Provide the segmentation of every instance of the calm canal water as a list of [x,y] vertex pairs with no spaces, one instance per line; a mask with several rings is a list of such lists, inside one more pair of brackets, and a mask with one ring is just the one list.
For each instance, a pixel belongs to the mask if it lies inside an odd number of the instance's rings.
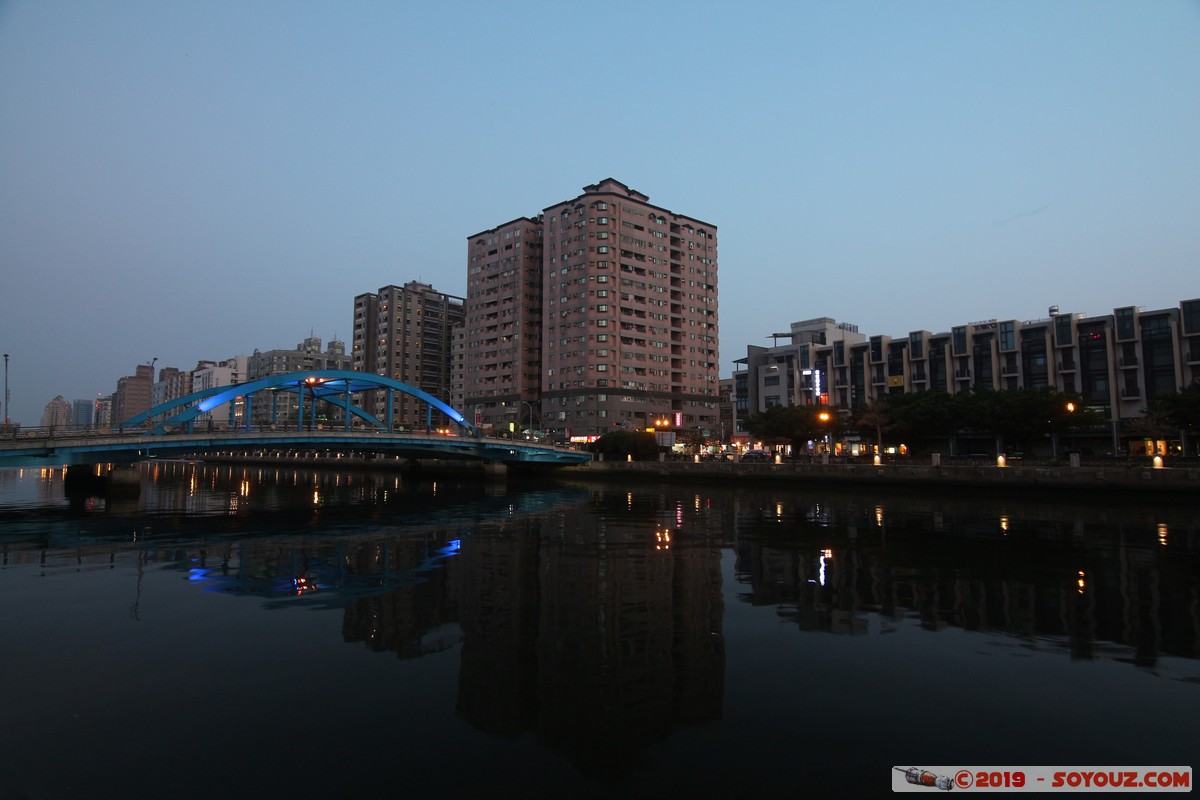
[[720,792],[889,795],[894,765],[1196,765],[1200,675],[1200,513],[1194,501],[853,491],[764,485],[553,484],[504,487],[385,474],[294,471],[163,462],[141,470],[140,492],[103,500],[68,501],[60,472],[0,470],[0,798],[351,796],[626,797],[711,796]]

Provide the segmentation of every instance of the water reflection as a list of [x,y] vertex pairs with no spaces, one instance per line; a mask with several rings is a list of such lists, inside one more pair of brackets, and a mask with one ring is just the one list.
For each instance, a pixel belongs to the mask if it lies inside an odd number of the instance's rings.
[[[280,614],[302,609],[340,612],[343,643],[413,661],[458,649],[457,715],[479,730],[505,739],[530,734],[587,772],[627,768],[636,755],[680,729],[721,720],[726,713],[728,598],[773,618],[819,646],[831,634],[865,641],[913,629],[931,637],[950,629],[986,635],[986,646],[1030,658],[1108,660],[1172,679],[1200,683],[1200,583],[1197,510],[1187,505],[1132,507],[1019,498],[796,491],[780,488],[583,485],[514,487],[505,493],[471,482],[413,480],[390,474],[266,470],[165,463],[148,468],[139,495],[70,508],[55,500],[55,475],[37,475],[33,500],[1,505],[3,567],[36,569],[41,576],[136,567],[137,585],[129,587],[133,619],[146,615],[155,601],[140,591],[146,574],[170,573],[187,578],[187,592],[217,592]],[[768,670],[777,654],[766,644],[740,656]]]

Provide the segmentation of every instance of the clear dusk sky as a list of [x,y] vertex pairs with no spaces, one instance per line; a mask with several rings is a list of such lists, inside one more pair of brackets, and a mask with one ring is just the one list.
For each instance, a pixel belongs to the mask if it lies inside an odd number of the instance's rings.
[[111,393],[139,362],[190,369],[199,361],[294,345],[310,334],[350,342],[354,295],[418,278],[450,294],[466,294],[466,237],[579,194],[583,186],[611,176],[650,196],[650,202],[718,225],[721,375],[730,375],[733,360],[796,320],[826,315],[892,336],[990,318],[1040,319],[1052,303],[1066,312],[1109,313],[1116,306],[1170,307],[1200,294],[1200,3],[1195,0],[1020,0],[712,2],[414,2],[0,0],[0,350],[10,354],[11,419],[33,426],[55,394],[71,400]]

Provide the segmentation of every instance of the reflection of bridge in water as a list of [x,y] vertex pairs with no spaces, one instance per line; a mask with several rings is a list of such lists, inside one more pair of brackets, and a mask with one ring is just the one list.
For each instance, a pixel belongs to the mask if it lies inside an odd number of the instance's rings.
[[[124,421],[115,432],[100,434],[72,432],[56,435],[52,429],[0,441],[0,466],[49,466],[131,462],[156,457],[201,456],[214,453],[235,454],[282,455],[297,451],[329,451],[392,455],[407,458],[440,458],[481,461],[496,464],[536,464],[560,466],[588,462],[589,454],[550,445],[486,437],[457,410],[428,393],[391,378],[344,370],[323,370],[274,376],[232,386],[216,387],[171,400]],[[397,432],[393,412],[396,393],[408,395],[426,404],[426,428],[424,432]],[[225,405],[233,409],[236,400],[242,403],[241,416],[220,429],[204,416]],[[379,419],[354,401],[367,391],[384,393],[384,419]],[[341,411],[340,431],[317,423],[319,402],[332,406]],[[279,397],[295,403],[295,425],[281,425],[278,417]],[[458,427],[458,435],[433,432],[432,421],[435,409]],[[260,415],[271,421],[255,425],[254,398],[269,402],[270,414]],[[196,432],[196,421],[203,420],[206,431]]]

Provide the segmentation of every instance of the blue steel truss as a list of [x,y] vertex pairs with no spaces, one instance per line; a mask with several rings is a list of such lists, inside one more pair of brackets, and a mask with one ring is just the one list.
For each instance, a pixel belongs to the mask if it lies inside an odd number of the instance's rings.
[[[124,421],[123,428],[134,428],[150,423],[153,433],[160,435],[174,430],[191,429],[197,417],[238,398],[245,398],[245,420],[252,420],[253,398],[262,393],[294,392],[298,401],[297,430],[303,430],[305,401],[310,400],[310,420],[315,420],[318,400],[343,409],[345,430],[349,431],[352,416],[361,419],[373,427],[390,432],[393,426],[393,401],[395,392],[400,392],[426,403],[426,428],[430,426],[432,411],[436,408],[472,437],[480,438],[481,432],[459,412],[441,400],[413,386],[388,377],[347,370],[317,370],[272,376],[231,386],[222,386],[196,392],[161,404]],[[387,392],[385,420],[381,420],[352,402],[353,394],[370,390],[383,390]]]

